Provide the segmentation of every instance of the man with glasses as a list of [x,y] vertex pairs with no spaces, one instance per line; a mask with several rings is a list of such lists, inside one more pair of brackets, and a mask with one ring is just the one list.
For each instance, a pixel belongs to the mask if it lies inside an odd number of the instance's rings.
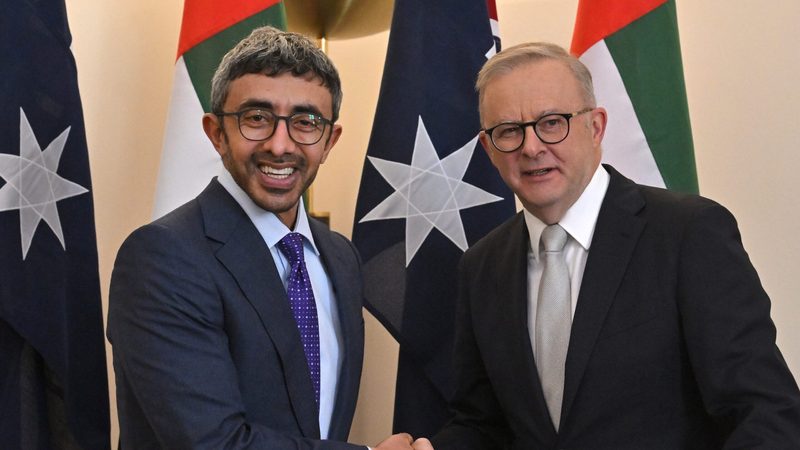
[[727,210],[706,198],[637,185],[601,162],[601,145],[608,113],[596,105],[590,73],[581,62],[553,44],[531,43],[503,50],[486,63],[478,76],[482,144],[497,170],[522,203],[524,210],[470,248],[461,261],[455,357],[456,391],[452,404],[457,416],[432,441],[437,450],[518,449],[705,449],[736,448],[759,449],[800,448],[800,392],[775,343],[776,331],[769,314],[770,302],[742,246],[736,222]]
[[[342,97],[339,75],[330,60],[305,37],[267,27],[254,31],[224,57],[212,81],[211,112],[202,117],[203,128],[221,157],[225,169],[195,199],[131,235],[119,251],[111,280],[108,333],[113,349],[122,449],[286,449],[353,450],[366,448],[346,443],[356,404],[363,355],[362,284],[359,258],[351,242],[305,214],[302,197],[343,131],[336,122]],[[377,449],[412,449],[411,437],[404,433],[387,438]],[[426,440],[416,443],[418,449],[430,448]]]

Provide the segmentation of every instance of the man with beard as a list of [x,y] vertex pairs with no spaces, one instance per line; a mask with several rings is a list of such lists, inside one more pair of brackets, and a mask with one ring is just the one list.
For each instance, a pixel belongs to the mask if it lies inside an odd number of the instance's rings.
[[[111,280],[108,333],[113,349],[122,448],[209,449],[223,448],[352,450],[365,448],[346,443],[357,399],[363,354],[362,284],[359,255],[348,240],[307,215],[301,198],[342,133],[336,122],[342,97],[339,75],[328,57],[303,36],[266,27],[255,30],[224,57],[212,80],[211,113],[202,116],[203,129],[221,157],[225,169],[193,200],[160,219],[133,232],[119,251]],[[399,433],[378,445],[376,449],[412,449],[411,436]],[[429,448],[423,439],[418,448]]]

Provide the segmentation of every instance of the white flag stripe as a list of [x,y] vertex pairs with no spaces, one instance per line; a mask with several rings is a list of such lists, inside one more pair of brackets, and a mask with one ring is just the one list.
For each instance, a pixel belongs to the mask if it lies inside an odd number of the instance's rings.
[[219,174],[222,166],[220,157],[203,131],[201,121],[203,110],[189,75],[182,55],[176,62],[172,96],[167,120],[154,204],[153,218],[158,218],[195,197],[208,183],[212,177]]
[[664,181],[657,166],[619,72],[604,40],[600,40],[583,54],[579,59],[591,70],[598,106],[604,106],[608,112],[608,123],[603,142],[603,161],[612,165],[618,170],[638,183],[658,187],[665,187]]

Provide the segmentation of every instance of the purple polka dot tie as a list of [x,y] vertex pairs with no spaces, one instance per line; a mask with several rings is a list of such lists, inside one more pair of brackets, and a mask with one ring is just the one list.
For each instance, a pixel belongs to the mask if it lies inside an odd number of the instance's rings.
[[318,319],[316,305],[311,283],[304,259],[303,246],[303,238],[301,234],[296,232],[292,232],[283,237],[277,245],[279,249],[289,261],[291,266],[287,286],[287,293],[292,311],[300,334],[312,381],[314,386],[317,404],[319,404],[320,390],[320,348]]

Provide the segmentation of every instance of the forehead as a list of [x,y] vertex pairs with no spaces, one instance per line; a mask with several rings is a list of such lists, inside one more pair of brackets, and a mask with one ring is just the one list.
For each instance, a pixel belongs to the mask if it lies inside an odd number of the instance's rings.
[[579,82],[566,64],[558,60],[546,59],[522,64],[509,72],[495,76],[486,84],[482,101],[480,107],[482,116],[489,118],[496,116],[516,120],[523,116],[528,120],[547,112],[568,112],[572,109],[581,107],[583,103],[582,92]]
[[312,75],[295,76],[290,73],[285,73],[274,76],[269,76],[257,73],[250,73],[237,78],[230,83],[229,91],[225,103],[226,110],[250,104],[262,104],[270,107],[280,114],[282,109],[292,110],[296,107],[310,107],[318,109],[322,114],[332,114],[332,96],[327,87],[323,85],[320,79]]

